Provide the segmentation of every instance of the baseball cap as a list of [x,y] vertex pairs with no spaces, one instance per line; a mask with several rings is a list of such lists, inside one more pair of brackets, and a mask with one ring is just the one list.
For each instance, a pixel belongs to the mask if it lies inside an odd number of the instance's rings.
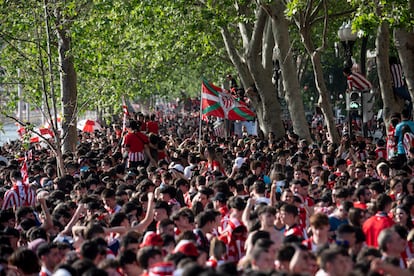
[[158,234],[157,234],[154,232],[150,231],[145,234],[142,242],[140,245],[141,249],[142,247],[151,246],[163,246],[163,241],[162,237]]

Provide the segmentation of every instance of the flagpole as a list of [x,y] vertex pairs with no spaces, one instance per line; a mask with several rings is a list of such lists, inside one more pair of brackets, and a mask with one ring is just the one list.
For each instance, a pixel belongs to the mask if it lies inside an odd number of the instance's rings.
[[199,121],[199,136],[198,134],[199,149],[201,152],[201,143],[202,127],[202,97],[203,91],[202,91],[203,89],[201,85],[200,96],[200,110],[199,114],[200,112]]

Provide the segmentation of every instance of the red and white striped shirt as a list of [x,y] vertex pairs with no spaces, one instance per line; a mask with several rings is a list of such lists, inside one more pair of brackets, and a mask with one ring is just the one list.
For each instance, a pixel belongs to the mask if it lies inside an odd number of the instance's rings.
[[363,91],[370,90],[372,86],[372,84],[362,75],[358,73],[352,72],[347,78],[348,89],[352,91],[352,90]]
[[4,202],[3,200],[2,210],[5,210],[11,208],[17,208],[23,206],[35,206],[36,198],[36,194],[35,190],[31,188],[27,185],[24,185],[25,194],[23,195],[22,196],[17,185],[14,185],[13,188],[7,191],[6,192],[4,196]]
[[391,71],[393,87],[397,88],[402,87],[405,85],[403,77],[403,72],[402,65],[400,64],[392,64],[390,70],[391,68]]

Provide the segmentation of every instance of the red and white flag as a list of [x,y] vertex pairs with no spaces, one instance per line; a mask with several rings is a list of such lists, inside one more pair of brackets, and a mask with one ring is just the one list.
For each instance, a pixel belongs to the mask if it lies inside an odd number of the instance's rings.
[[25,184],[29,184],[28,172],[27,161],[27,156],[26,156],[23,161],[21,169],[20,169],[22,177],[22,183]]

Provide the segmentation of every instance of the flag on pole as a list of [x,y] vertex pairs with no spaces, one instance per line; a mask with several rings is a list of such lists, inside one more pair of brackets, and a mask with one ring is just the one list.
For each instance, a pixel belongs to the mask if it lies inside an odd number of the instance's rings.
[[250,110],[246,104],[240,101],[239,101],[228,92],[219,87],[218,87],[204,79],[203,80],[202,85],[201,110],[203,119],[207,116],[213,116],[221,118],[225,118],[229,120],[239,120],[241,121],[254,120],[256,114],[251,110]]
[[222,121],[216,121],[213,125],[214,135],[217,137],[225,137],[226,135],[225,123]]
[[28,184],[29,180],[28,175],[27,158],[27,154],[24,159],[20,170],[22,178],[22,183],[24,184]]
[[125,99],[126,98],[122,97],[122,101],[123,117],[123,126],[122,131],[125,131],[126,129],[126,125],[127,117],[129,117],[129,115],[128,108],[126,104]]

